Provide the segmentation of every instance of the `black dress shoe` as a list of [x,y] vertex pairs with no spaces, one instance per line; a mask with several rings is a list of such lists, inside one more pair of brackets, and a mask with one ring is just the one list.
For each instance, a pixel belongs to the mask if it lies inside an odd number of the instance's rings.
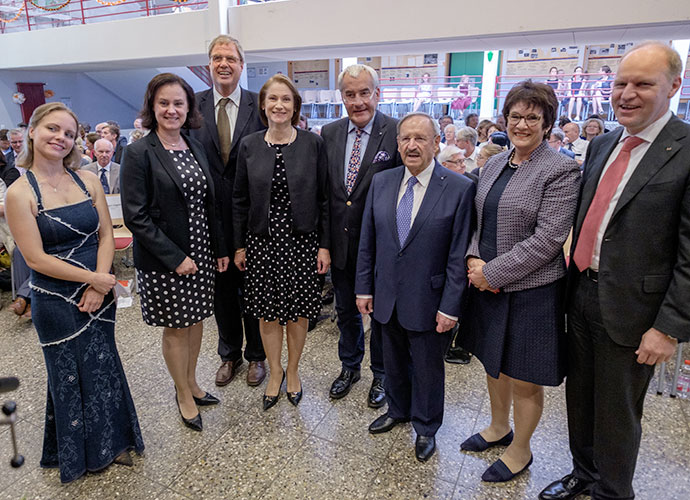
[[383,384],[383,380],[379,378],[374,378],[369,392],[367,405],[371,408],[380,408],[385,405],[386,399],[385,390]]
[[541,492],[538,497],[541,500],[565,500],[572,499],[583,493],[589,493],[592,483],[578,478],[571,474],[569,474],[559,480],[555,481],[550,484],[543,490]]
[[280,388],[285,381],[286,373],[283,369],[283,375],[279,389],[278,394],[274,396],[269,396],[264,393],[263,398],[263,410],[265,411],[269,409],[274,406],[278,402],[280,395]]
[[185,418],[182,414],[179,404],[177,393],[175,395],[175,401],[177,405],[180,416],[185,426],[193,430],[200,432],[203,430],[203,425],[200,412],[194,417],[190,419]]
[[343,369],[332,385],[329,394],[332,399],[340,399],[347,395],[350,391],[353,384],[360,380],[360,372]]
[[133,460],[128,450],[125,450],[116,457],[113,461],[113,463],[130,467],[134,466],[133,465]]
[[488,442],[478,433],[473,435],[461,444],[461,449],[467,451],[480,452],[495,446],[507,446],[512,443],[514,435],[511,429],[509,433],[499,440]]
[[472,354],[461,347],[451,347],[446,354],[444,358],[446,362],[453,364],[466,364],[470,363],[471,358]]
[[524,471],[533,463],[533,456],[531,456],[527,464],[520,470],[514,473],[509,469],[501,459],[499,459],[484,472],[481,479],[486,482],[506,482],[511,480]]
[[387,412],[379,417],[373,422],[368,426],[369,433],[374,434],[384,433],[389,431],[393,429],[396,425],[400,423],[409,422],[409,419],[396,419],[389,416]]
[[290,403],[294,405],[295,406],[297,406],[301,400],[303,395],[303,388],[300,380],[300,390],[297,392],[287,392],[287,397]]
[[435,436],[424,436],[418,435],[416,439],[415,449],[415,453],[417,460],[421,462],[425,462],[432,456],[436,449],[435,440]]
[[193,396],[194,402],[195,400],[196,405],[201,406],[207,406],[219,404],[220,400],[214,396],[207,392],[206,392],[204,396],[200,398]]

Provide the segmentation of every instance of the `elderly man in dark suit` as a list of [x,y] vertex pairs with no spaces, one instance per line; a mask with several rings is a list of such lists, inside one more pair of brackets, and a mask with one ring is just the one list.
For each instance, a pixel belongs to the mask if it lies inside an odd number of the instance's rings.
[[[221,214],[225,240],[229,245],[233,240],[232,195],[240,140],[247,135],[265,128],[260,119],[258,107],[259,101],[256,94],[240,87],[239,81],[244,65],[244,54],[240,43],[230,36],[220,35],[210,42],[209,49],[209,66],[214,88],[200,92],[196,96],[203,123],[201,128],[193,131],[193,135],[205,148],[216,189],[217,213]],[[216,274],[215,315],[219,332],[218,350],[222,363],[216,374],[216,385],[225,386],[233,379],[242,363],[243,331],[242,313],[239,298],[243,275],[233,266],[226,272]],[[258,320],[244,315],[244,335],[246,342],[244,357],[249,363],[246,382],[251,386],[258,386],[265,378],[265,356],[259,332]]]
[[[376,111],[380,93],[377,71],[366,65],[353,65],[346,68],[337,78],[348,117],[324,126],[321,133],[325,142],[328,156],[332,274],[340,332],[339,355],[342,365],[341,373],[332,384],[329,397],[336,399],[346,396],[350,391],[352,385],[360,379],[361,364],[364,354],[364,334],[361,316],[356,308],[354,288],[361,219],[367,194],[372,177],[376,173],[399,165],[396,142],[396,120]],[[368,398],[368,407],[379,408],[385,404],[384,375],[380,327],[374,319],[371,324],[371,365],[373,379]]]
[[411,421],[417,435],[415,454],[419,461],[427,461],[435,451],[435,434],[442,423],[444,402],[444,353],[449,341],[449,332],[457,322],[467,285],[464,257],[470,239],[473,201],[476,189],[472,181],[447,169],[434,160],[434,153],[440,141],[440,132],[437,122],[424,113],[411,113],[401,120],[398,126],[398,147],[404,165],[378,174],[372,180],[363,216],[356,279],[357,307],[362,314],[373,313],[373,318],[382,324],[382,332],[388,411],[369,425],[369,432],[375,434],[389,431],[401,422]]
[[635,47],[622,57],[613,86],[611,102],[622,128],[593,139],[586,156],[580,205],[575,223],[569,275],[569,358],[566,388],[570,444],[574,467],[572,473],[548,486],[540,495],[541,499],[569,499],[588,491],[594,499],[630,499],[634,497],[632,482],[640,443],[643,403],[655,364],[671,358],[679,341],[688,341],[690,333],[690,175],[690,126],[674,116],[669,109],[670,98],[680,89],[682,63],[678,54],[665,43],[649,42]]

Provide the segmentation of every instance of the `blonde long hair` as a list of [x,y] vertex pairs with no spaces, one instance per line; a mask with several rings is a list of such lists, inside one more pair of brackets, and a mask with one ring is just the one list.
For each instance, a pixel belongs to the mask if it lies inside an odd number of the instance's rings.
[[[28,169],[32,166],[34,159],[34,142],[29,136],[28,129],[34,129],[51,113],[58,111],[63,111],[68,113],[75,121],[75,131],[78,131],[79,123],[78,119],[74,112],[61,102],[53,102],[44,104],[36,108],[31,117],[28,128],[25,134],[23,147],[17,159],[16,164],[21,167]],[[81,154],[75,138],[72,149],[63,160],[64,167],[72,170],[76,170],[80,168],[81,160]]]

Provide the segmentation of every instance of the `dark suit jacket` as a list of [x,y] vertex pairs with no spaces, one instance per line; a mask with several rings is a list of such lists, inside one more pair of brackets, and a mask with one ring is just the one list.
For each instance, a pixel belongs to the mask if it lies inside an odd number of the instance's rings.
[[[189,214],[183,191],[182,181],[169,153],[165,150],[154,131],[125,149],[120,174],[122,208],[125,224],[135,237],[133,250],[135,266],[139,269],[166,272],[174,271],[189,253]],[[216,257],[225,257],[227,253],[220,229],[220,224],[215,212],[215,195],[213,181],[203,148],[197,141],[183,135],[196,160],[205,174],[208,185],[206,204],[209,230],[213,249]]]
[[201,143],[206,153],[216,189],[217,212],[222,220],[224,238],[228,245],[232,245],[233,237],[232,196],[240,141],[244,137],[252,133],[266,128],[261,121],[259,114],[259,99],[256,93],[241,89],[240,103],[228,162],[224,165],[221,158],[220,143],[216,124],[213,93],[213,88],[196,94],[197,106],[203,118],[203,122],[201,128],[191,131],[191,135]]
[[[349,122],[349,118],[344,118],[323,127],[321,134],[325,142],[328,156],[330,210],[330,254],[333,266],[339,269],[344,269],[348,260],[355,260],[359,241],[362,216],[371,179],[378,172],[392,168],[402,163],[397,148],[397,120],[378,112],[375,116],[367,148],[363,156],[359,172],[352,193],[348,196],[344,181],[345,177],[344,168],[346,155],[350,152],[345,152]],[[377,155],[381,158],[387,155],[388,159],[375,159]]]
[[[687,341],[690,335],[690,126],[674,116],[651,145],[624,189],[605,232],[601,248],[598,286],[599,298],[604,326],[612,340],[620,345],[638,347],[642,336],[649,328],[653,327],[668,335]],[[621,126],[618,130],[596,137],[590,144],[586,158],[580,204],[575,223],[571,255],[574,253],[584,218],[595,193],[603,167],[624,131]],[[578,271],[575,265],[570,265],[571,288]]]
[[[323,139],[316,134],[297,128],[297,136],[293,143],[281,149],[286,167],[287,183],[290,196],[293,232],[302,233],[318,232],[319,247],[329,249],[327,178],[327,160]],[[247,230],[256,234],[269,236],[269,217],[272,180],[276,159],[276,150],[267,145],[264,139],[264,131],[259,131],[244,138],[240,144],[233,198],[234,236],[235,248],[245,248]]]
[[427,331],[435,329],[437,311],[459,318],[464,295],[468,285],[464,259],[470,237],[474,195],[476,190],[474,183],[466,177],[450,171],[436,162],[428,188],[405,243],[401,248],[398,240],[396,218],[397,198],[405,170],[403,166],[377,174],[371,183],[362,222],[362,230],[357,263],[356,294],[374,295],[374,319],[383,324],[390,322],[394,309],[401,327],[414,331]]

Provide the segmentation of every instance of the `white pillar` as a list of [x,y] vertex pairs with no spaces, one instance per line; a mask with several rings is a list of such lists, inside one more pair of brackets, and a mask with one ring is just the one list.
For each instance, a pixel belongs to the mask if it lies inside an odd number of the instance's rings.
[[482,83],[480,107],[480,119],[489,118],[493,118],[496,87],[496,79],[498,72],[498,63],[500,54],[499,50],[484,51]]
[[[681,60],[682,64],[681,79],[683,81],[686,69],[686,65],[690,48],[690,40],[673,40],[672,43],[672,47],[679,53]],[[679,101],[681,97],[681,90],[679,90],[670,101],[670,108],[672,112],[677,113],[679,104]]]

